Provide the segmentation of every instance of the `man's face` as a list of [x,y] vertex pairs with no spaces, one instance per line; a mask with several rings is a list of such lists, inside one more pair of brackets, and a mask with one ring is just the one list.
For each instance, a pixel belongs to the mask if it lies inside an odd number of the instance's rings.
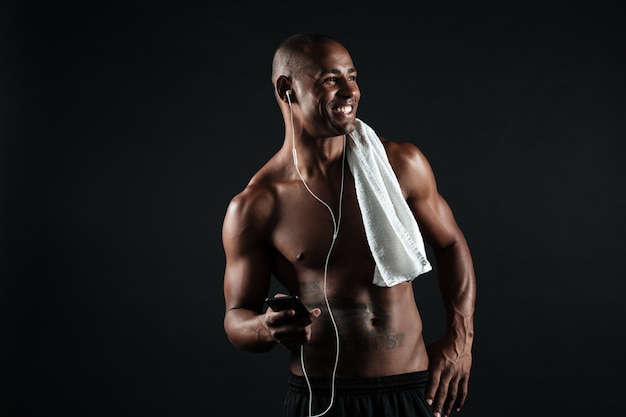
[[330,137],[339,136],[355,130],[356,109],[360,98],[360,91],[356,81],[357,73],[350,56],[343,46],[333,42],[315,46],[309,52],[310,61],[304,68],[301,76],[296,82],[298,93],[298,102],[300,106],[303,126],[306,132],[315,137]]

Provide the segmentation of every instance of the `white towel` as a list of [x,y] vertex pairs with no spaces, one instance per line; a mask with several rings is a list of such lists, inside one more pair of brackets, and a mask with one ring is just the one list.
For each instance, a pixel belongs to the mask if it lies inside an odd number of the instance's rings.
[[350,134],[349,149],[347,156],[350,169],[354,177],[358,203],[362,214],[367,240],[376,264],[373,281],[376,286],[389,287],[405,281],[411,281],[419,275],[430,271],[432,267],[427,259],[423,239],[416,220],[402,194],[399,183],[388,160],[384,147],[374,130],[358,118],[356,130]]

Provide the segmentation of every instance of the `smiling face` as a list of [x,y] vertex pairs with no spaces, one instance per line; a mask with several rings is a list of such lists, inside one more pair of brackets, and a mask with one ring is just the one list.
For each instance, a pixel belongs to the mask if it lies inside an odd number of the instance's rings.
[[306,58],[293,80],[293,88],[300,111],[298,116],[304,131],[314,137],[335,137],[351,132],[355,129],[355,122],[358,103],[360,99],[360,91],[356,81],[357,73],[349,53],[340,43],[330,40],[320,43],[309,44],[304,49],[304,54]]

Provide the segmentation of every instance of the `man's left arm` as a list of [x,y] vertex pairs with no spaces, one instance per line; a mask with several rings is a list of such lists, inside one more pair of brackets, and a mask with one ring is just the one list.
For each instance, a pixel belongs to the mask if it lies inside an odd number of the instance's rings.
[[[443,246],[432,245],[437,264],[438,283],[446,313],[446,330],[444,336],[428,347],[430,379],[426,394],[427,401],[432,404],[436,416],[449,416],[452,409],[460,412],[468,393],[468,385],[472,360],[472,347],[474,335],[473,321],[476,293],[474,270],[471,256],[466,240],[454,221],[450,219],[454,223],[456,231],[453,240]],[[439,210],[450,211],[446,203],[442,200]]]
[[472,356],[471,352],[474,334],[473,320],[476,295],[476,286],[473,263],[469,248],[465,238],[455,219],[452,211],[448,204],[438,191],[433,171],[425,156],[414,145],[407,143],[387,143],[387,151],[408,203],[417,220],[425,242],[431,246],[436,257],[438,283],[446,313],[446,330],[444,336],[428,347],[430,378],[426,393],[427,401],[432,405],[436,416],[449,416],[452,409],[459,411],[463,405],[467,396]]

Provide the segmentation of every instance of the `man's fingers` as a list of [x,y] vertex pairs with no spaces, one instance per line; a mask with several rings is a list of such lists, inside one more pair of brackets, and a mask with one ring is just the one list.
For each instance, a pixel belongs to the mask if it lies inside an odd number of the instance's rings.
[[443,406],[443,416],[450,416],[451,411],[457,397],[458,389],[457,382],[453,380],[448,386],[447,392],[444,398],[442,398]]
[[435,374],[432,375],[427,388],[426,397],[427,403],[432,406],[435,417],[444,417],[449,416],[453,408],[457,409],[461,407],[464,400],[464,396],[462,388],[457,380],[444,377],[443,378]]
[[439,384],[440,377],[438,373],[431,371],[430,376],[427,387],[426,394],[426,400],[428,404],[432,406],[436,395]]
[[440,376],[442,374],[435,372],[433,372],[429,381],[429,384],[427,388],[426,398],[427,404],[431,405],[433,409],[434,417],[442,417],[443,406],[447,395],[447,384],[443,383]]
[[454,405],[454,409],[458,412],[463,406],[468,394],[468,381],[465,377],[459,382],[458,394]]
[[440,384],[435,397],[433,404],[433,409],[435,417],[439,417],[447,415],[444,411],[444,406],[448,393],[446,385]]
[[464,404],[467,393],[467,380],[464,379],[460,381],[453,380],[449,383],[445,383],[445,381],[440,380],[441,383],[436,387],[432,387],[437,391],[433,397],[427,396],[427,401],[429,405],[432,405],[435,417],[446,417],[450,416],[453,409],[458,412]]

